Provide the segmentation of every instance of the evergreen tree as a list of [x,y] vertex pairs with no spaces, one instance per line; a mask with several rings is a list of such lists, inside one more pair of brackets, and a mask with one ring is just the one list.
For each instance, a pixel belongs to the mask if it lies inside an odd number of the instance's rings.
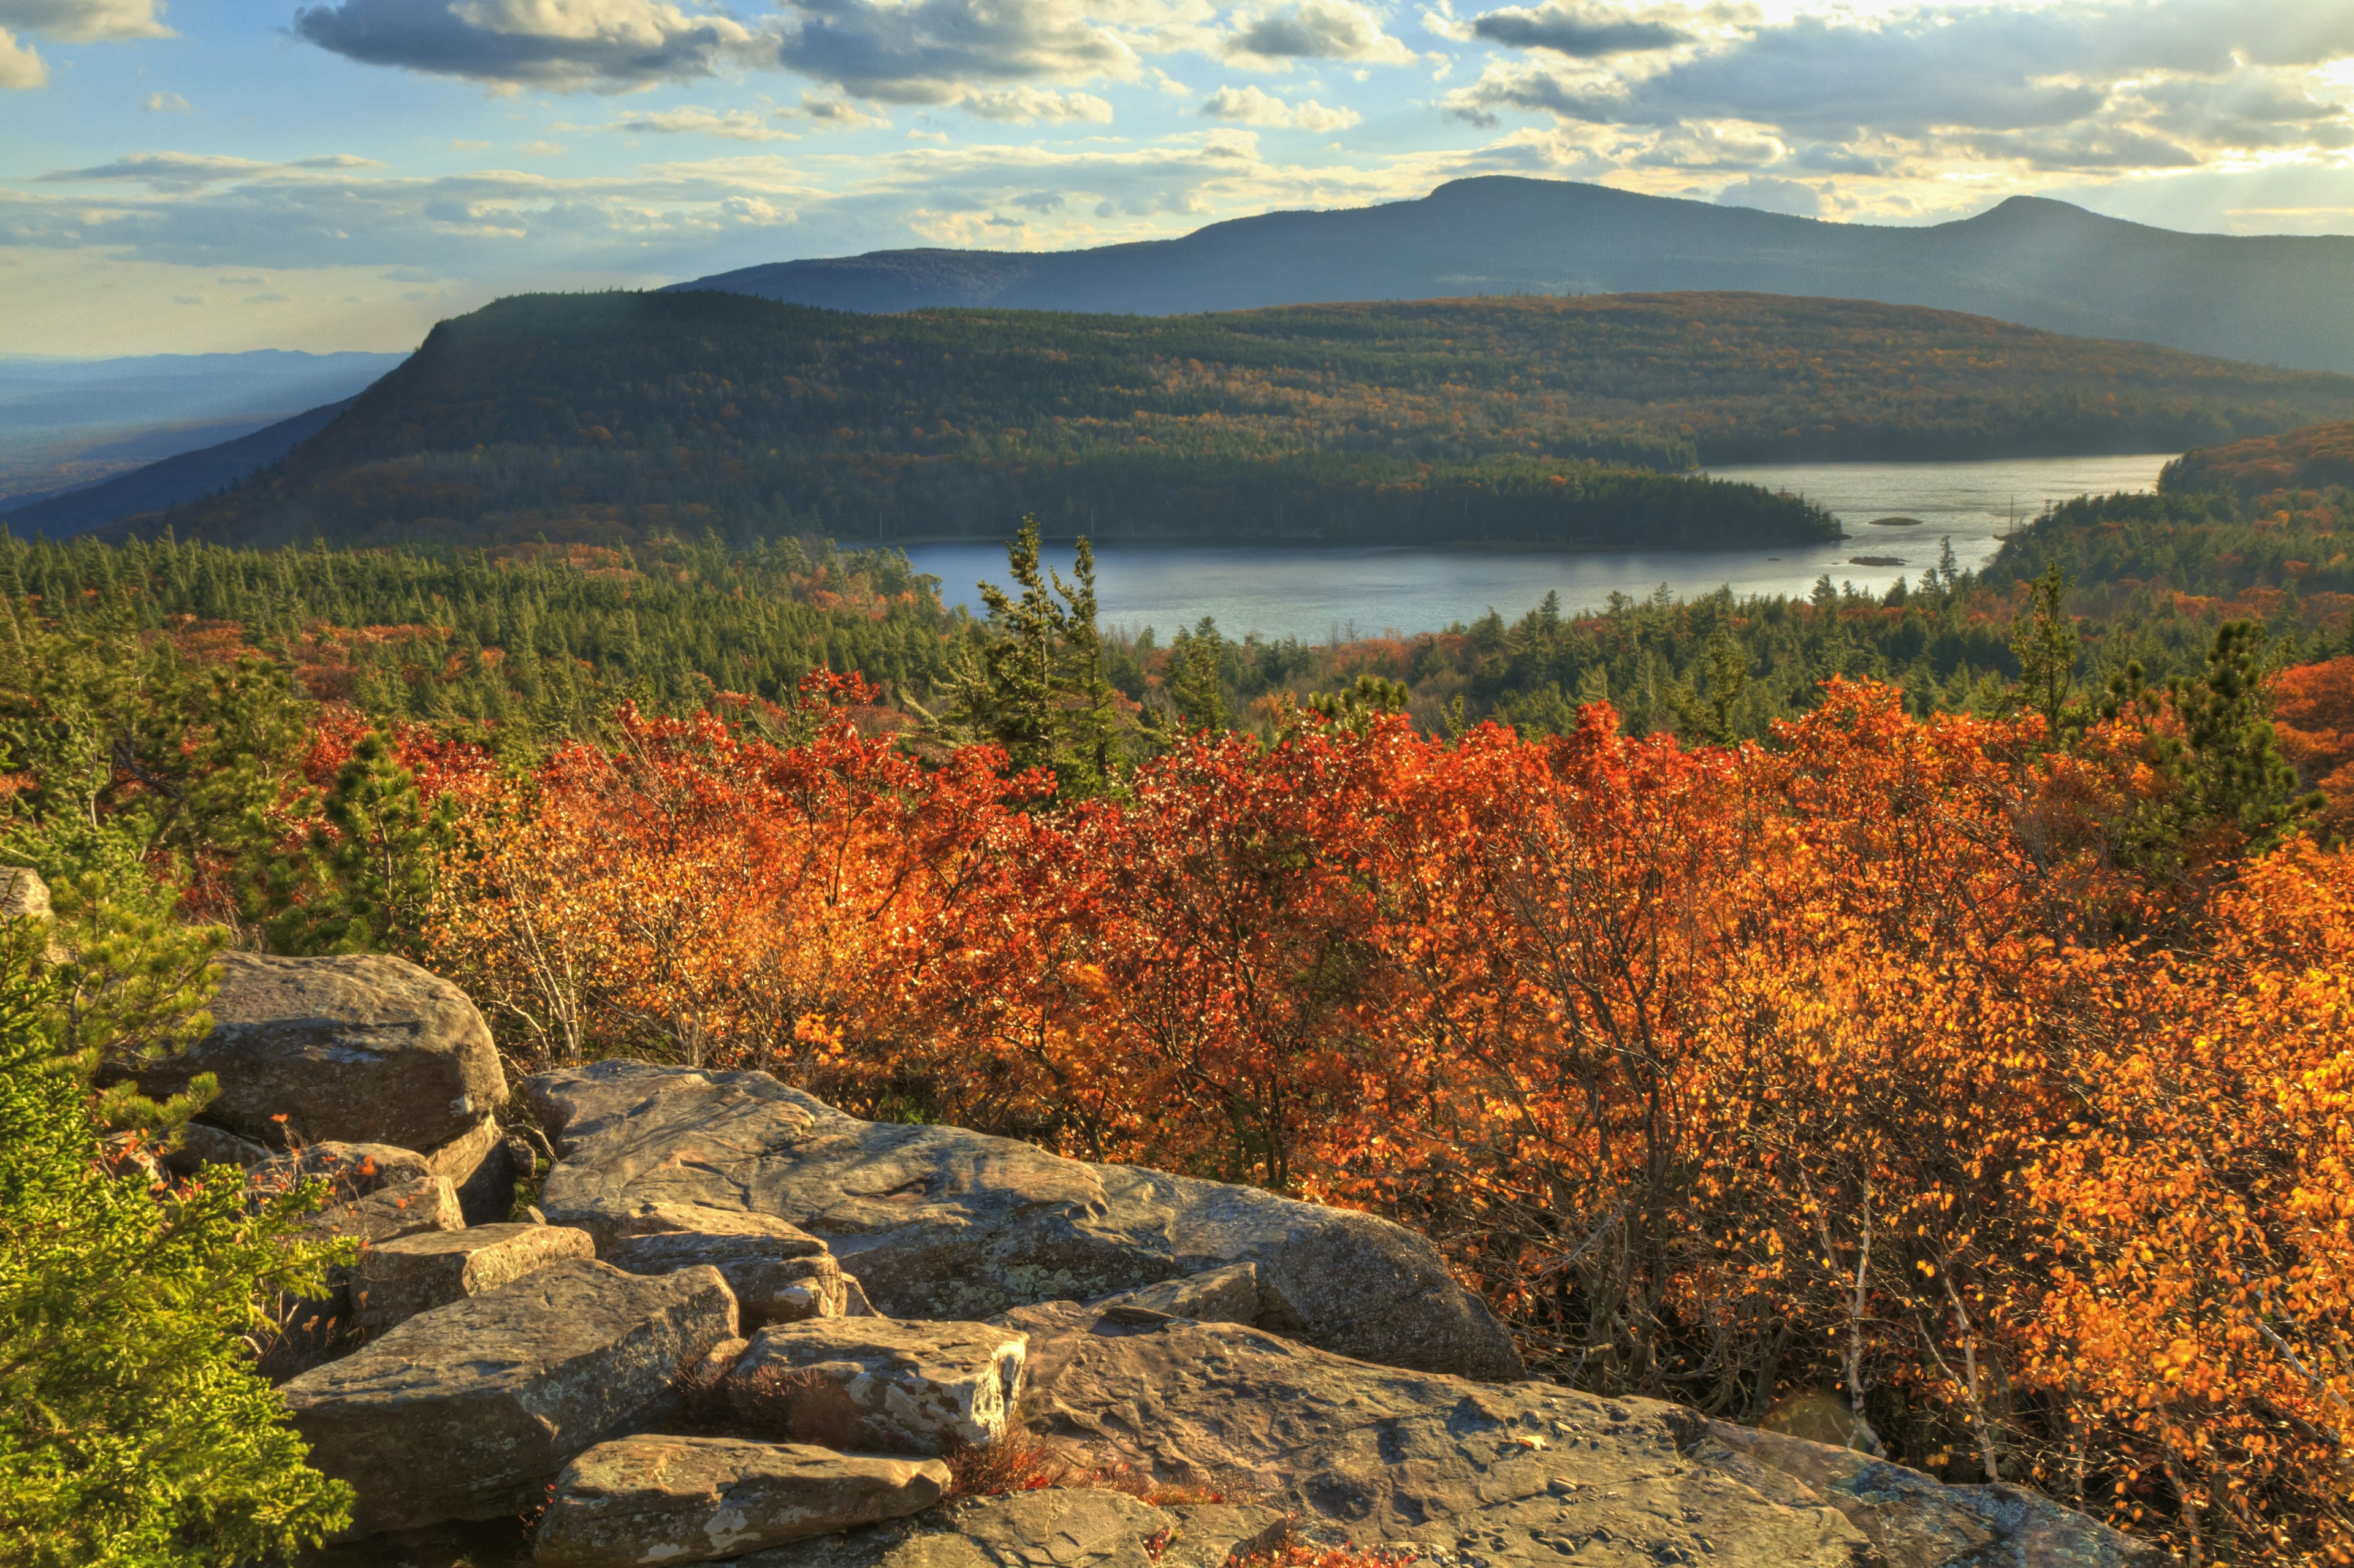
[[2081,636],[2064,607],[2070,581],[2056,560],[2030,586],[2028,609],[2016,620],[2009,643],[2020,667],[2020,697],[2023,705],[2044,715],[2051,735],[2056,737],[2061,729],[2081,648]]
[[138,940],[143,915],[99,906],[82,925],[104,936],[94,945],[69,945],[83,934],[30,916],[0,921],[0,1560],[23,1568],[142,1568],[254,1562],[314,1545],[348,1521],[350,1489],[311,1470],[281,1399],[255,1370],[247,1338],[267,1328],[257,1303],[266,1293],[323,1293],[327,1249],[294,1242],[291,1233],[319,1194],[307,1189],[251,1208],[241,1171],[214,1166],[187,1186],[158,1192],[140,1158],[140,1138],[108,1139],[91,1112],[90,1065],[184,1045],[205,1027],[209,980],[186,976],[179,949]]
[[1204,616],[1190,633],[1181,630],[1172,641],[1167,676],[1169,695],[1187,729],[1222,731],[1231,726],[1231,716],[1226,701],[1223,670],[1225,644],[1212,617]]
[[293,852],[272,853],[260,880],[268,938],[275,950],[294,955],[413,948],[421,939],[434,889],[436,858],[455,834],[454,800],[446,796],[430,810],[422,805],[412,774],[399,763],[382,736],[372,732],[358,743],[322,802],[321,816]]

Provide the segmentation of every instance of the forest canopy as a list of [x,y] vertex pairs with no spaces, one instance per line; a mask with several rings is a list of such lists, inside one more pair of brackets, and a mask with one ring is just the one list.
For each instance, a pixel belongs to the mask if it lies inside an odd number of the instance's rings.
[[2354,378],[2261,368],[2148,347],[2062,336],[1954,313],[1864,302],[1702,293],[1349,304],[1161,319],[962,310],[855,316],[714,292],[511,298],[438,326],[417,354],[271,471],[163,518],[178,535],[230,542],[616,543],[711,529],[730,539],[801,531],[849,540],[1007,536],[1026,513],[1051,536],[1357,543],[1479,541],[1731,546],[1828,537],[1830,520],[1795,497],[1670,473],[1700,461],[2160,450],[2225,441],[2313,419],[2354,416]]

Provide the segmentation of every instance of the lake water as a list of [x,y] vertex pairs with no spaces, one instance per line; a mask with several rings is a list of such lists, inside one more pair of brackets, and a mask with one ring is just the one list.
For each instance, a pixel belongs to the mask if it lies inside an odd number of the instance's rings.
[[[1990,558],[2011,524],[2032,518],[2048,500],[2150,488],[2170,454],[1949,462],[1742,465],[1710,470],[1714,475],[1794,492],[1826,506],[1840,518],[1850,537],[1826,545],[1751,551],[1582,553],[1442,548],[1106,547],[1097,556],[1101,620],[1131,631],[1154,627],[1162,638],[1211,614],[1226,635],[1309,640],[1438,630],[1481,616],[1491,607],[1514,620],[1555,590],[1568,611],[1599,608],[1613,590],[1641,598],[1665,585],[1678,597],[1693,597],[1729,585],[1736,594],[1805,594],[1821,575],[1877,592],[1936,563],[1942,538],[1950,538],[1957,563],[1967,570]],[[979,611],[978,580],[1006,581],[1002,547],[940,544],[908,547],[917,568],[939,576],[945,599]],[[1918,526],[1873,526],[1874,520],[1893,516],[1918,518]],[[1067,551],[1050,552],[1067,572]]]

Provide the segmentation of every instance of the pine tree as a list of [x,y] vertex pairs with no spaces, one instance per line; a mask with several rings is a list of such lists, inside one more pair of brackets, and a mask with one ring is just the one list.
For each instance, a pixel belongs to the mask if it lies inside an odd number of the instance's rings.
[[259,880],[269,941],[276,951],[295,954],[400,950],[419,941],[434,893],[437,858],[455,834],[455,799],[445,796],[430,810],[422,803],[411,771],[401,765],[382,736],[372,732],[361,739],[324,797],[319,821],[291,853],[272,853]]
[[1181,630],[1172,641],[1167,670],[1167,691],[1188,729],[1222,731],[1231,726],[1222,671],[1225,644],[1212,618],[1204,615],[1190,633]]
[[60,949],[61,933],[31,916],[0,921],[0,1560],[23,1568],[136,1568],[246,1563],[313,1546],[348,1522],[350,1489],[311,1470],[281,1401],[255,1370],[245,1338],[265,1328],[257,1302],[266,1295],[322,1293],[328,1249],[291,1239],[318,1193],[306,1189],[251,1208],[241,1171],[216,1166],[179,1189],[154,1190],[136,1138],[107,1139],[91,1109],[89,1065],[183,1045],[203,1029],[209,981],[182,978],[178,951],[136,940],[141,914],[100,907],[83,924],[112,939]]
[[2053,561],[2041,577],[2029,585],[2029,609],[2016,620],[2009,644],[2020,665],[2020,697],[2023,705],[2044,715],[2050,734],[2056,736],[2062,727],[2081,646],[2081,636],[2064,607],[2070,582],[2059,564]]

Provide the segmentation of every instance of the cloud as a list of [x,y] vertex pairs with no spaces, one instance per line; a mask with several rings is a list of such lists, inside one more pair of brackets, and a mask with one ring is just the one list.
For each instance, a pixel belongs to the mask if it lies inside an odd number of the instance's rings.
[[515,143],[515,151],[527,156],[543,157],[563,155],[567,150],[564,144],[546,140],[535,140]]
[[976,88],[1027,82],[1076,83],[1099,79],[1127,79],[1140,74],[1138,50],[1117,31],[1093,18],[1084,0],[791,0],[798,23],[777,42],[777,59],[786,67],[866,98],[912,105],[958,102]]
[[192,110],[188,101],[176,92],[157,91],[147,94],[143,101],[144,110],[151,112],[186,112]]
[[613,92],[711,75],[725,63],[757,59],[763,50],[752,30],[726,14],[694,15],[656,0],[342,0],[337,4],[296,9],[292,30],[308,42],[361,62],[512,86]]
[[244,297],[239,302],[249,305],[286,302],[290,301],[290,296],[284,293],[272,291]]
[[1301,0],[1281,11],[1259,15],[1238,10],[1234,32],[1226,38],[1223,53],[1230,59],[1284,69],[1294,59],[1324,59],[1400,65],[1415,63],[1415,52],[1384,31],[1380,19],[1371,11],[1348,0]]
[[1712,200],[1719,206],[1747,207],[1778,214],[1811,217],[1820,217],[1823,206],[1820,193],[1813,187],[1796,181],[1752,174],[1718,192]]
[[842,97],[828,97],[804,91],[798,106],[775,111],[772,118],[779,121],[800,119],[810,120],[814,129],[854,130],[889,127],[891,122],[885,116],[875,113]]
[[1271,128],[1295,128],[1320,133],[1352,127],[1363,121],[1359,112],[1343,108],[1329,108],[1311,100],[1289,104],[1252,84],[1239,89],[1222,86],[1201,104],[1199,111],[1204,116]]
[[1582,60],[1665,49],[1691,40],[1691,33],[1666,23],[1556,3],[1534,8],[1507,7],[1482,15],[1471,21],[1470,31],[1478,37],[1513,48],[1544,49]]
[[37,33],[60,41],[76,42],[173,37],[175,34],[159,20],[157,0],[0,0],[0,26]]
[[1021,123],[1079,121],[1108,123],[1113,119],[1112,106],[1105,99],[1083,92],[1057,92],[1025,86],[970,92],[957,106],[983,119]]
[[0,90],[31,90],[46,86],[48,79],[46,65],[35,49],[18,44],[14,37],[5,29],[0,29]]
[[716,111],[704,108],[691,106],[671,111],[629,114],[604,128],[631,134],[700,134],[726,139],[755,142],[784,139],[789,133],[772,129],[758,116],[744,111]]
[[[2321,89],[2317,67],[2354,53],[2354,7],[2315,7],[2292,0],[2113,0],[2103,5],[1996,4],[1797,16],[1774,24],[1712,12],[1670,55],[1601,70],[1575,61],[1498,61],[1440,101],[1447,119],[1492,127],[1513,111],[1546,116],[1608,141],[1616,166],[1710,166],[1697,143],[1745,137],[1776,145],[1787,166],[1797,171],[1931,182],[1953,174],[2157,173],[2293,152],[2310,158],[2354,146],[2354,120],[2341,93]],[[1474,24],[1481,37],[1542,49],[1544,18],[1572,14],[1555,0],[1544,6],[1492,12]]]
[[157,191],[187,191],[237,178],[284,171],[334,171],[383,167],[377,162],[344,154],[281,163],[272,163],[222,155],[172,153],[133,154],[103,164],[50,173],[38,177],[44,183],[140,182]]

